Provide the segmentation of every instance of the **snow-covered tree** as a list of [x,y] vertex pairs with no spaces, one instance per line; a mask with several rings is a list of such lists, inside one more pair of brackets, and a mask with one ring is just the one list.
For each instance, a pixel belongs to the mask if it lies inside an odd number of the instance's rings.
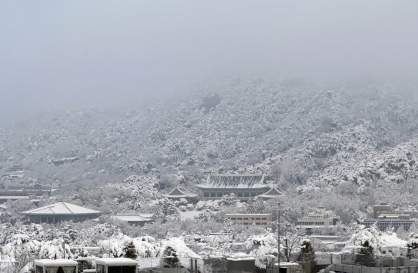
[[278,242],[277,237],[270,233],[263,235],[253,235],[248,238],[245,243],[245,247],[251,256],[256,257],[256,265],[261,268],[265,268],[267,263],[267,256],[272,255],[277,256],[278,248],[277,246]]
[[373,248],[370,244],[368,240],[364,241],[359,252],[356,256],[356,263],[367,265],[374,263],[375,261],[374,249]]
[[234,193],[230,193],[232,194],[222,196],[220,203],[224,206],[231,206],[235,205],[239,201],[236,197]]
[[287,262],[290,262],[292,257],[298,252],[299,252],[303,238],[298,232],[287,232],[283,238],[281,238],[281,242],[283,245],[284,251],[284,255]]
[[360,225],[354,230],[354,234],[352,234],[350,239],[346,243],[346,247],[354,246],[361,247],[367,242],[369,249],[373,249],[374,255],[387,253],[387,249],[406,249],[406,241],[403,240],[397,237],[396,233],[390,231],[386,231],[382,232],[374,225],[368,228],[363,227],[365,226]]
[[418,256],[418,234],[414,232],[411,232],[409,236],[409,239],[407,245],[408,250],[407,255],[410,258],[417,258]]
[[258,214],[259,213],[264,213],[265,207],[264,201],[260,198],[256,197],[255,198],[251,198],[247,203],[246,208],[246,213]]
[[176,251],[171,246],[167,246],[162,253],[163,255],[160,261],[160,266],[164,268],[177,268],[182,267],[178,258],[177,255]]
[[127,243],[126,241],[124,248],[123,247],[124,257],[127,258],[136,259],[138,256],[135,246],[132,241],[128,241]]
[[173,201],[167,198],[165,198],[159,201],[159,203],[158,214],[164,216],[173,216],[177,214],[177,209]]

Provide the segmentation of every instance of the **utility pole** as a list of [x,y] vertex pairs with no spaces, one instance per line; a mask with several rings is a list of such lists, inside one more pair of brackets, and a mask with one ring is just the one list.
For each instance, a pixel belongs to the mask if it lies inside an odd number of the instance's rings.
[[62,243],[63,253],[63,257],[65,260],[65,249],[66,251],[65,246],[65,242],[64,239]]
[[280,273],[280,202],[276,203],[278,204],[277,217],[277,225],[278,241],[278,269],[277,273]]

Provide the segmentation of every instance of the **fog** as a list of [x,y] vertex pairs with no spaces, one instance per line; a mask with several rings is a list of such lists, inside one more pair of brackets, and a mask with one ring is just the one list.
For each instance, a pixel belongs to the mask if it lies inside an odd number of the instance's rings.
[[159,97],[177,92],[202,79],[226,75],[297,76],[319,79],[330,79],[367,76],[415,79],[418,75],[418,1],[234,1],[183,1],[4,1],[0,2],[0,93],[0,127],[39,111],[61,107],[113,107],[140,103],[149,98]]

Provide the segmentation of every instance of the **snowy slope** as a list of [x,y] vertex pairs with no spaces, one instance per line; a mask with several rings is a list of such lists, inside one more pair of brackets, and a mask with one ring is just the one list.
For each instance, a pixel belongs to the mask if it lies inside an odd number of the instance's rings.
[[343,182],[348,182],[361,189],[377,181],[397,183],[416,177],[415,155],[417,138],[417,124],[416,98],[411,95],[410,88],[396,83],[387,84],[366,82],[334,85],[322,85],[298,79],[227,78],[218,81],[198,84],[187,91],[174,97],[145,106],[113,110],[85,109],[62,109],[45,113],[27,122],[0,131],[0,163],[3,169],[19,163],[25,170],[24,182],[59,183],[93,182],[101,184],[122,181],[131,174],[152,176],[157,180],[157,189],[164,191],[177,184],[191,186],[205,178],[204,172],[264,172],[272,181],[303,190],[326,187],[331,188]]

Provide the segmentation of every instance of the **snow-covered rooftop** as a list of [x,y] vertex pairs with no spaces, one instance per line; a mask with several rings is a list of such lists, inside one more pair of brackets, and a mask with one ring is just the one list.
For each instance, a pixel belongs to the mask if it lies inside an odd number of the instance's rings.
[[54,204],[53,204],[42,207],[27,211],[22,212],[22,214],[31,215],[69,215],[80,214],[84,215],[91,214],[99,214],[102,212],[98,211],[89,209],[79,206],[64,202],[59,202]]
[[120,214],[118,215],[112,215],[111,217],[122,221],[131,222],[148,222],[153,220],[149,217],[143,215],[137,214]]
[[108,265],[113,266],[119,266],[123,265],[128,266],[136,266],[138,261],[126,258],[101,258],[95,260],[96,264]]
[[197,184],[196,187],[204,189],[207,188],[235,188],[233,189],[240,188],[269,188],[269,186],[263,182],[265,182],[264,175],[258,174],[214,174],[209,176],[205,184]]
[[[284,267],[295,266],[300,266],[298,263],[294,262],[280,262],[280,268]],[[276,261],[275,265],[278,266],[278,264]]]
[[194,194],[189,192],[185,190],[181,190],[179,187],[175,187],[174,189],[167,194],[163,194],[163,197],[172,198],[192,198],[197,196],[197,194]]
[[272,188],[265,193],[260,195],[257,196],[259,197],[269,199],[284,195],[283,191],[277,189],[277,188],[274,187]]
[[55,260],[49,259],[41,259],[39,260],[35,260],[35,265],[44,266],[77,266],[77,262],[73,260],[63,259],[53,259]]
[[252,260],[255,260],[255,258],[248,255],[244,253],[240,252],[234,254],[230,257],[226,259],[228,260],[233,261]]
[[29,196],[0,196],[0,200],[9,200],[24,199],[29,199]]

